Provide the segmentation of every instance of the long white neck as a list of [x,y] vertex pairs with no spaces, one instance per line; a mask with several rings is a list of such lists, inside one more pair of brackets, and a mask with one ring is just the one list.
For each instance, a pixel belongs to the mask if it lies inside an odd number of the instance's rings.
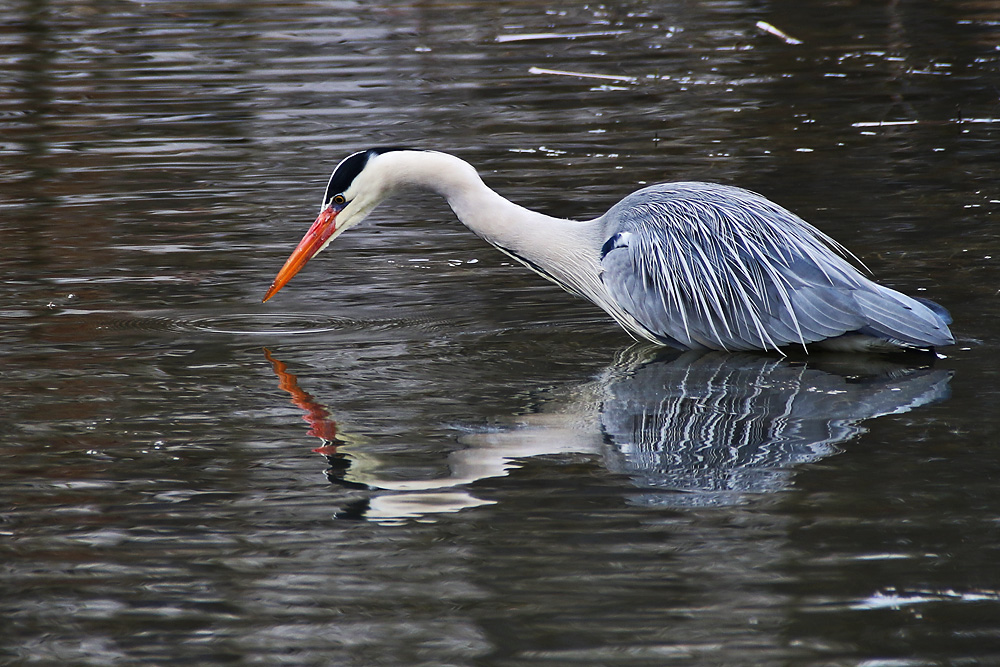
[[569,290],[590,298],[604,289],[600,281],[600,250],[602,243],[599,219],[590,221],[574,221],[549,216],[524,208],[504,198],[485,185],[476,170],[465,161],[445,153],[426,151],[398,151],[384,154],[375,159],[384,161],[387,191],[411,187],[427,188],[444,196],[459,219],[476,234]]

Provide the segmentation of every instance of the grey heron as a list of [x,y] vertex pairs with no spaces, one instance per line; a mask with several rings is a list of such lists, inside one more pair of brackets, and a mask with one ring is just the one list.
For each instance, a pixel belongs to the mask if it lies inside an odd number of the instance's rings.
[[561,287],[600,306],[633,337],[681,349],[748,350],[779,350],[791,346],[878,352],[930,348],[953,344],[948,311],[930,300],[912,298],[870,280],[846,260],[850,255],[840,244],[799,217],[757,193],[735,187],[701,182],[667,183],[641,188],[593,220],[577,221],[548,216],[512,203],[488,187],[470,164],[447,153],[419,149],[383,148],[357,152],[342,160],[330,176],[319,215],[277,275],[263,301],[270,299],[312,258],[343,232],[363,221],[380,202],[401,191],[414,188],[439,192],[464,224],[489,243]]

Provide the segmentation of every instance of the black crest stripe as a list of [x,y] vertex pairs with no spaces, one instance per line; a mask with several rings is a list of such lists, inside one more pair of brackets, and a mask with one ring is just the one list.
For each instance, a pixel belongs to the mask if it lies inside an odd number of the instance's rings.
[[364,169],[370,159],[378,155],[394,151],[411,150],[423,150],[404,147],[380,147],[357,152],[347,157],[336,167],[329,180],[323,200],[324,206],[328,204],[333,197],[346,191],[354,180]]

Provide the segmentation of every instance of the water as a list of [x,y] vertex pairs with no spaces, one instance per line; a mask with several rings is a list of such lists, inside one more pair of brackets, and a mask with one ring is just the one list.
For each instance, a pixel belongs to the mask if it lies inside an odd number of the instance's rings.
[[[1000,12],[983,3],[682,3],[570,4],[548,10],[533,3],[64,3],[21,1],[0,8],[0,234],[0,384],[4,397],[0,446],[0,655],[5,664],[579,665],[760,664],[924,665],[994,662],[1000,645],[997,363],[998,315],[997,65]],[[383,207],[364,228],[347,233],[265,306],[259,298],[314,216],[329,171],[345,154],[369,145],[403,145],[447,149],[475,163],[491,185],[516,202],[564,217],[592,217],[644,182],[701,178],[764,192],[845,243],[888,285],[940,301],[952,310],[958,342],[932,365],[871,360],[679,355],[633,345],[605,316],[509,262],[466,231],[437,199],[416,195]],[[760,20],[803,42],[797,46],[755,27]]]

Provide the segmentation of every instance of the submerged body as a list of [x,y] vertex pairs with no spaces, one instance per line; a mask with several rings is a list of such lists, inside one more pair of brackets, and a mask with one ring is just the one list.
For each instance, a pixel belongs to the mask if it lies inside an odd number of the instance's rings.
[[947,311],[932,302],[912,298],[868,280],[844,258],[845,252],[837,243],[795,215],[758,194],[730,186],[693,182],[670,183],[647,187],[626,197],[602,216],[585,222],[550,217],[518,206],[489,189],[469,164],[446,153],[404,149],[376,149],[352,154],[333,171],[318,218],[279,273],[264,299],[269,299],[316,254],[346,229],[357,224],[387,197],[407,188],[430,189],[444,196],[460,220],[489,243],[566,289],[600,306],[634,337],[681,349],[776,350],[792,345],[851,351],[886,351],[933,348],[953,343]]

